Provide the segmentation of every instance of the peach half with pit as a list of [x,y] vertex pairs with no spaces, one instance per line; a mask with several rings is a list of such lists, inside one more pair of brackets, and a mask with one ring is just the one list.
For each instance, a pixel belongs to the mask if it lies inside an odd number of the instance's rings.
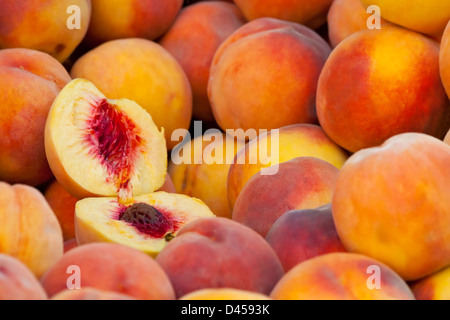
[[200,217],[215,217],[210,209],[200,200],[179,194],[172,194],[161,191],[145,195],[135,196],[134,203],[126,205],[119,203],[117,198],[89,198],[81,200],[77,203],[75,211],[75,224],[76,236],[78,244],[84,244],[92,242],[113,242],[128,246],[155,257],[165,246],[169,241],[173,239],[181,228],[188,223]]
[[164,134],[160,132],[149,114],[135,102],[127,99],[108,100],[91,82],[84,79],[75,79],[65,86],[56,98],[50,110],[45,129],[45,148],[48,161],[55,176],[61,185],[74,196],[79,199],[96,196],[118,196],[122,203],[130,201],[134,195],[150,193],[158,189],[164,184],[167,168],[167,152]]

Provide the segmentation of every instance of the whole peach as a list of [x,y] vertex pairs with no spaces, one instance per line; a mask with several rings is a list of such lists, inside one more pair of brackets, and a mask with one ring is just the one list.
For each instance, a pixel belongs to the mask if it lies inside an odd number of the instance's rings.
[[330,52],[329,45],[314,31],[302,25],[270,18],[262,18],[247,23],[236,31],[220,46],[215,55],[211,67],[208,88],[208,92],[215,120],[223,130],[230,129],[272,129],[298,123],[317,123],[315,99],[318,78],[324,64]]
[[65,61],[82,41],[87,31],[91,15],[91,0],[50,0],[46,1],[36,0],[22,0],[18,1],[0,0],[0,48],[27,48],[41,51],[49,54],[61,62]]
[[429,275],[450,264],[450,202],[446,200],[450,198],[450,147],[441,141],[428,135],[417,133],[404,133],[396,136],[386,141],[382,146],[361,150],[350,157],[341,169],[333,196],[332,205],[333,216],[340,239],[348,251],[363,254],[374,258],[388,265],[407,281],[416,280]]
[[0,181],[6,181],[12,183],[25,183],[31,185],[39,185],[51,179],[52,173],[46,159],[44,143],[44,132],[46,120],[53,101],[59,92],[71,79],[69,75],[62,65],[48,54],[29,49],[5,49],[0,51],[0,95],[2,99],[2,111],[0,115]]
[[344,40],[331,54],[324,67],[319,79],[317,95],[317,111],[320,124],[329,137],[344,149],[354,152],[364,148],[377,146],[394,135],[407,132],[421,132],[440,137],[447,131],[446,125],[450,109],[450,105],[439,76],[439,45],[434,41],[418,33],[395,27],[385,27],[380,30],[362,31]]

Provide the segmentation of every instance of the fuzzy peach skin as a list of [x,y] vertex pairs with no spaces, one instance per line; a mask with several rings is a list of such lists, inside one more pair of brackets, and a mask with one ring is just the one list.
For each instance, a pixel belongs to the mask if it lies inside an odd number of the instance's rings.
[[52,268],[44,275],[41,281],[50,298],[59,293],[67,288],[68,277],[76,275],[68,266],[78,266],[81,274],[81,288],[91,287],[99,290],[110,291],[128,295],[137,299],[148,300],[170,300],[175,298],[173,288],[167,276],[158,264],[151,258],[145,254],[129,247],[117,244],[105,243],[94,243],[80,246],[65,253],[63,257],[53,264]]
[[52,297],[51,300],[101,300],[135,300],[133,297],[123,294],[111,291],[99,290],[100,289],[86,287],[86,288],[71,290],[73,289],[67,289],[60,292]]
[[340,239],[348,251],[364,254],[372,257],[388,265],[408,281],[417,280],[450,265],[450,201],[450,172],[449,168],[450,158],[450,147],[440,140],[424,134],[414,133],[404,133],[396,136],[385,142],[382,146],[359,151],[349,158],[340,171],[332,202],[333,216]]
[[169,174],[166,174],[165,180],[163,186],[158,190],[156,191],[163,191],[169,193],[177,193],[177,191],[171,178]]
[[327,136],[319,126],[307,124],[298,124],[280,128],[277,135],[276,130],[261,134],[256,138],[252,139],[245,147],[239,150],[229,171],[227,183],[227,189],[228,197],[231,208],[233,208],[237,198],[243,187],[252,176],[262,170],[280,163],[285,162],[298,157],[315,157],[326,161],[339,169],[343,164],[347,158],[347,153],[333,142]]
[[153,40],[164,34],[171,26],[182,6],[184,0],[94,0],[92,3],[92,16],[87,35],[87,41],[93,45],[97,45],[103,42],[117,39],[128,38],[143,38]]
[[45,191],[44,195],[48,203],[52,209],[56,216],[59,222],[62,229],[64,241],[71,240],[69,239],[75,238],[75,226],[74,222],[75,206],[78,199],[74,197],[55,179],[48,187]]
[[49,110],[53,101],[59,92],[71,78],[62,65],[56,60],[47,54],[29,49],[5,49],[0,51],[0,95],[2,99],[2,111],[0,115],[0,181],[7,181],[11,183],[25,183],[31,185],[41,184],[51,179],[52,173],[47,162],[44,145],[44,132],[45,124]]
[[284,274],[282,267],[274,251],[263,238],[249,228],[229,219],[218,217],[214,218],[202,218],[190,223],[181,229],[177,237],[170,242],[159,254],[156,259],[168,275],[174,287],[178,298],[197,290],[212,288],[231,288],[251,291],[266,294],[270,292],[275,284]]
[[172,132],[177,129],[189,129],[192,112],[192,93],[188,79],[179,63],[161,46],[149,40],[133,38],[110,41],[90,51],[78,59],[71,70],[71,75],[75,78],[83,78],[93,82],[96,87],[109,98],[114,99],[126,98],[136,102],[145,109],[152,117],[157,126],[164,128],[168,148],[171,149],[176,143],[171,140]]
[[440,48],[439,65],[440,69],[440,73],[442,81],[448,96],[450,97],[450,20],[442,37]]
[[[277,284],[270,295],[271,298],[278,300],[414,300],[414,296],[405,281],[389,267],[376,260],[362,255],[347,253],[330,253],[305,261],[289,271]],[[376,282],[369,277],[376,274],[373,268],[379,271],[380,280],[379,289],[375,288],[369,289],[370,285],[376,285]]]
[[[361,30],[367,30],[367,22],[372,14],[368,14],[365,7],[362,5],[361,0],[334,0],[327,15],[328,29],[329,40],[332,46],[335,47],[347,37]],[[383,19],[380,19],[381,25],[382,28],[390,23]]]
[[384,19],[412,30],[434,36],[438,36],[441,35],[446,25],[450,19],[450,3],[446,0],[398,0],[394,1],[390,0],[361,0],[362,4],[366,7],[373,5],[379,6],[381,15]]
[[47,296],[43,288],[38,280],[30,270],[20,261],[8,255],[0,254],[0,300],[46,300]]
[[315,97],[318,78],[324,64],[330,52],[330,47],[318,34],[303,25],[269,18],[262,18],[250,22],[237,30],[220,46],[215,55],[211,66],[208,87],[208,92],[215,120],[222,129],[271,129],[298,123],[317,123],[317,117],[315,109]]
[[189,293],[180,298],[179,300],[269,300],[271,299],[267,296],[259,293],[243,290],[228,288],[222,288],[218,289],[203,289]]
[[411,288],[417,300],[450,300],[450,266],[415,282],[411,284]]
[[42,194],[36,189],[32,187],[18,184],[14,185],[10,185],[0,181],[0,253],[11,255],[24,263],[34,274],[38,278],[52,266],[63,254],[63,240],[61,228],[56,217]]
[[298,209],[311,209],[316,208],[331,202],[333,192],[336,182],[339,170],[335,167],[326,161],[311,157],[299,157],[278,165],[278,172],[273,175],[262,175],[260,171],[250,178],[240,193],[233,208],[232,219],[249,227],[258,232],[261,236],[266,237],[267,233],[275,221],[284,215],[287,211]]
[[[91,15],[91,0],[50,0],[46,1],[36,0],[22,0],[18,1],[0,0],[0,41],[0,48],[25,48],[38,50],[49,54],[61,62],[64,62],[81,42],[87,31]],[[79,28],[68,29],[68,23],[71,24],[76,21],[80,22]],[[77,6],[76,11],[72,10],[72,6]]]
[[252,20],[264,17],[270,17],[306,25],[312,28],[317,28],[326,22],[326,16],[329,8],[333,0],[280,0],[276,1],[270,0],[234,0],[236,4],[244,14],[248,20]]
[[347,252],[340,240],[335,227],[331,210],[331,204],[313,209],[294,210],[286,213],[278,219],[274,223],[267,234],[266,241],[270,244],[277,254],[286,272],[302,262],[320,255],[335,252]]
[[439,45],[434,41],[418,33],[395,27],[385,27],[380,30],[371,30],[359,32],[343,41],[332,53],[326,63],[320,76],[317,94],[317,112],[321,126],[331,139],[345,149],[354,152],[364,148],[377,146],[394,135],[406,132],[420,132],[438,136],[443,135],[450,109],[450,105],[439,76]]
[[245,145],[244,143],[225,134],[218,136],[212,133],[197,137],[181,146],[182,154],[177,160],[172,156],[168,171],[174,183],[177,192],[193,197],[195,197],[205,202],[216,216],[231,218],[232,211],[229,205],[227,193],[227,180],[229,169],[238,150]]
[[159,42],[165,49],[174,56],[183,68],[190,82],[193,93],[193,114],[195,118],[205,121],[212,121],[214,120],[207,92],[207,86],[210,72],[210,68],[213,57],[220,44],[237,29],[245,23],[245,19],[235,5],[229,3],[217,1],[207,1],[188,6],[182,10],[171,28],[162,38]]

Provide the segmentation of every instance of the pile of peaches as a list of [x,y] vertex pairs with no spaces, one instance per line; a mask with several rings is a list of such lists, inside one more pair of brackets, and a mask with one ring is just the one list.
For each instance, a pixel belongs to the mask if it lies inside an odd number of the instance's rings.
[[[446,0],[243,0],[203,1],[163,0],[0,0],[0,299],[120,300],[124,299],[249,300],[272,299],[450,299],[450,2]],[[198,120],[208,129],[190,139],[189,131]],[[222,161],[205,161],[204,156],[213,150]],[[258,136],[232,135],[226,132],[243,132],[258,131]]]

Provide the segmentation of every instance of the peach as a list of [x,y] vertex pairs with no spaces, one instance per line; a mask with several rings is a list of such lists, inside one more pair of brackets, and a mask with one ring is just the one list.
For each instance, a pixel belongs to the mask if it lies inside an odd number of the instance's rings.
[[218,289],[203,289],[192,292],[183,296],[178,300],[269,300],[271,299],[267,296],[259,293],[243,290],[228,288],[222,288]]
[[439,65],[441,78],[447,94],[450,98],[450,20],[442,37],[440,48]]
[[329,137],[344,149],[354,152],[364,148],[377,146],[394,135],[406,132],[420,132],[438,136],[442,135],[450,109],[450,105],[440,79],[438,62],[439,46],[436,42],[424,36],[408,30],[395,27],[385,27],[381,30],[372,30],[359,32],[343,41],[332,53],[326,63],[320,76],[317,94],[317,111],[320,124]]
[[63,252],[63,240],[61,228],[56,217],[42,194],[36,189],[30,186],[17,184],[12,186],[4,182],[0,182],[0,253],[11,255],[25,264],[33,273],[38,278],[62,256]]
[[160,252],[156,259],[168,275],[175,289],[176,296],[181,297],[196,290],[211,288],[232,288],[268,294],[278,280],[284,275],[283,269],[273,249],[255,232],[249,228],[229,219],[217,217],[218,218],[202,218],[190,223],[180,230],[179,235]]
[[49,54],[61,62],[64,62],[81,42],[87,31],[91,15],[91,0],[51,0],[47,1],[33,0],[12,1],[6,0],[0,0],[0,6],[2,9],[0,12],[0,48],[27,48],[41,51]]
[[295,22],[306,25],[312,28],[317,28],[326,22],[326,16],[329,8],[333,0],[317,0],[313,1],[307,0],[282,0],[278,1],[266,0],[234,0],[236,4],[242,11],[248,20],[252,20],[263,17],[270,17]]
[[109,0],[94,0],[92,3],[92,16],[87,35],[87,40],[93,45],[97,45],[103,42],[117,39],[128,38],[143,38],[153,40],[164,34],[171,26],[182,6],[184,0],[114,0],[114,3]]
[[163,133],[159,131],[149,114],[135,102],[127,99],[108,99],[89,81],[82,79],[75,79],[65,86],[54,101],[49,113],[45,129],[45,149],[50,166],[56,178],[67,191],[78,199],[93,196],[118,196],[122,203],[132,200],[132,196],[153,192],[164,184],[167,167],[167,151]]
[[20,261],[8,255],[0,254],[0,300],[46,300],[47,296],[43,288],[32,272]]
[[[173,288],[167,276],[158,264],[147,255],[129,247],[116,244],[104,243],[85,244],[69,251],[60,259],[51,268],[44,276],[41,281],[48,295],[52,297],[64,290],[68,289],[66,284],[76,284],[76,276],[80,276],[81,289],[91,287],[96,289],[115,292],[127,295],[137,299],[150,300],[169,300],[175,298]],[[77,267],[72,269],[73,265]]]
[[277,254],[286,272],[290,270],[298,264],[302,262],[321,255],[336,252],[346,252],[338,236],[334,223],[330,204],[318,208],[312,209],[294,210],[286,213],[277,220],[270,229],[266,237],[266,241],[270,244]]
[[267,170],[268,167],[299,157],[313,157],[321,159],[328,162],[339,169],[343,164],[347,158],[347,153],[329,139],[322,129],[318,125],[302,124],[298,124],[281,128],[277,131],[271,131],[261,134],[256,138],[252,139],[245,147],[240,149],[235,158],[233,163],[230,167],[227,184],[227,190],[230,206],[233,208],[239,194],[249,179],[255,174],[262,170],[266,170],[265,174],[271,174]]
[[216,51],[222,42],[236,30],[244,24],[245,20],[240,12],[234,4],[216,1],[207,1],[198,3],[187,7],[181,11],[170,30],[160,39],[160,44],[170,53],[174,56],[183,68],[190,82],[193,94],[193,116],[198,119],[205,121],[214,121],[209,100],[207,93],[207,85],[209,77],[211,62]]
[[388,265],[407,281],[417,280],[450,265],[450,201],[450,172],[449,168],[450,158],[450,147],[441,141],[428,135],[417,133],[404,133],[396,136],[386,141],[382,146],[359,151],[350,157],[340,171],[332,202],[333,217],[339,237],[348,251],[363,254],[374,258]]
[[272,129],[298,123],[317,123],[317,117],[315,109],[315,98],[318,78],[324,64],[330,52],[330,47],[319,35],[312,30],[302,25],[270,18],[262,18],[249,22],[237,30],[220,46],[215,55],[211,67],[208,88],[208,92],[214,116],[219,126],[224,130],[229,129]]
[[183,226],[196,219],[203,217],[214,217],[214,215],[206,205],[199,200],[184,195],[161,192],[153,193],[134,197],[133,202],[126,205],[122,204],[115,198],[89,198],[81,200],[76,204],[75,217],[76,240],[79,245],[94,242],[112,242],[126,245],[141,251],[154,257],[175,237]]
[[[361,0],[334,0],[329,10],[327,18],[329,39],[332,47],[335,47],[347,37],[361,30],[367,30],[367,22],[371,15],[367,13],[366,8],[362,5]],[[381,25],[382,28],[390,23],[383,19],[380,19]]]
[[192,93],[188,79],[179,63],[161,46],[151,41],[137,38],[135,39],[125,39],[110,41],[88,52],[76,61],[71,71],[72,78],[84,78],[94,83],[104,94],[112,99],[126,98],[135,101],[151,115],[157,126],[164,128],[168,147],[170,150],[175,144],[171,138],[173,131],[177,129],[189,129],[192,113]]
[[[224,133],[218,141],[213,133],[205,133],[207,134],[195,138],[181,146],[183,153],[179,160],[174,161],[174,156],[170,162],[168,171],[174,183],[177,192],[200,199],[207,204],[215,215],[223,217],[231,218],[232,212],[228,202],[227,189],[227,180],[229,169],[236,153],[245,144],[225,134]],[[212,159],[204,152],[208,151],[217,150]]]
[[366,7],[373,5],[379,6],[381,15],[384,19],[412,30],[434,36],[439,36],[443,31],[447,23],[450,19],[450,7],[447,0],[436,0],[432,1],[426,0],[399,0],[395,1],[387,0],[361,0],[362,4]]
[[264,175],[260,172],[251,177],[240,193],[235,204],[232,215],[232,219],[249,227],[257,232],[264,238],[274,222],[288,211],[298,209],[312,209],[330,203],[338,174],[338,169],[326,161],[311,157],[301,157],[279,164],[278,172],[273,175]]
[[450,266],[415,282],[411,284],[411,288],[417,300],[450,300]]
[[5,49],[0,51],[0,95],[2,99],[2,111],[0,115],[0,181],[7,181],[11,183],[25,183],[31,185],[39,185],[51,179],[52,174],[46,159],[44,145],[44,127],[51,104],[59,92],[71,78],[62,65],[56,60],[47,54],[38,51],[27,49]]
[[48,203],[52,209],[56,216],[62,229],[64,241],[71,240],[69,239],[75,238],[75,226],[74,222],[75,206],[78,199],[74,197],[55,179],[48,187],[45,191],[44,195]]
[[[347,253],[330,253],[306,261],[298,265],[287,273],[277,284],[270,295],[271,298],[278,300],[414,300],[414,296],[408,286],[399,275],[387,266],[376,260],[362,255]],[[377,282],[376,276],[380,277]]]
[[115,292],[96,289],[87,287],[88,288],[76,289],[67,289],[60,292],[53,296],[50,300],[110,300],[108,301],[115,300],[136,300],[130,296],[123,294]]

